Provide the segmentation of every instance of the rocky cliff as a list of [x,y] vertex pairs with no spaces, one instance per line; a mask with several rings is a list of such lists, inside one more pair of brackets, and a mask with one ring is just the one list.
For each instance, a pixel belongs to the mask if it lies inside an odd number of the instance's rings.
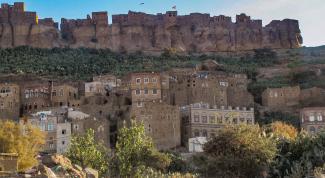
[[275,20],[263,27],[261,20],[253,20],[244,14],[237,15],[234,23],[230,17],[221,15],[212,17],[208,14],[193,13],[189,15],[179,16],[176,11],[170,11],[165,14],[160,14],[154,15],[130,11],[128,14],[118,15],[112,15],[112,24],[108,24],[108,17],[107,12],[96,12],[84,19],[78,19],[74,20],[66,19],[61,19],[61,27],[59,31],[56,23],[51,19],[37,19],[36,12],[25,12],[22,3],[15,3],[14,5],[2,4],[0,11],[0,47],[7,47],[28,46],[44,48],[63,47],[67,47],[76,48],[81,47],[105,49],[110,49],[114,51],[133,52],[137,51],[154,52],[161,52],[167,49],[174,49],[180,52],[194,52],[198,53],[215,52],[230,52],[250,50],[260,48],[271,48],[275,49],[292,48],[297,48],[301,46],[302,42],[302,38],[300,33],[299,24],[297,20],[286,19],[281,21]]

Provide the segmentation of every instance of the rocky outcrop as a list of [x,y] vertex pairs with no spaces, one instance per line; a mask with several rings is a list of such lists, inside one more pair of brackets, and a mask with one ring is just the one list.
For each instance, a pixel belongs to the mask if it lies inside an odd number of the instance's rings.
[[[42,156],[39,165],[29,170],[24,173],[24,177],[46,178],[55,178],[68,177],[89,178],[98,178],[98,171],[91,168],[86,168],[84,169],[77,165],[72,164],[70,160],[62,155],[55,154],[53,155],[46,155]],[[19,177],[23,177],[21,176],[16,176]]]
[[16,3],[12,6],[4,3],[0,9],[0,47],[7,48],[7,47],[28,46],[44,48],[63,47],[67,47],[76,48],[80,47],[104,49],[110,49],[114,51],[131,52],[139,51],[152,52],[161,52],[167,49],[173,49],[179,52],[207,53],[208,52],[231,52],[251,50],[261,48],[283,49],[284,48],[297,48],[301,46],[302,40],[298,21],[289,19],[273,21],[264,27],[261,20],[253,20],[248,16],[241,14],[236,16],[236,21],[232,22],[231,17],[221,15],[212,17],[208,14],[193,13],[189,15],[179,16],[176,11],[170,11],[165,14],[160,14],[154,15],[130,11],[128,14],[118,15],[112,15],[112,24],[108,24],[108,17],[107,12],[94,12],[90,18],[89,14],[86,19],[79,19],[75,20],[65,19],[61,19],[61,29],[57,29],[57,23],[54,23],[52,19],[37,19],[36,12],[25,12],[20,3]]

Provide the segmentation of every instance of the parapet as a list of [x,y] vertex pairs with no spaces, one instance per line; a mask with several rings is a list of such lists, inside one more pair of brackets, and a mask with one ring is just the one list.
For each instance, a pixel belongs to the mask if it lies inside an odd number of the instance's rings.
[[51,18],[45,18],[43,19],[39,19],[38,24],[41,25],[53,27],[58,28],[58,23],[57,22],[53,22],[55,21]]
[[25,12],[25,7],[24,2],[15,2],[13,6],[13,10],[16,12]]
[[214,22],[219,23],[224,23],[229,24],[227,23],[232,23],[232,21],[231,17],[222,15],[218,16],[214,16],[210,19]]
[[[244,107],[238,107],[226,106],[228,107],[222,106],[215,106],[217,105],[212,106],[207,103],[196,103],[192,104],[188,106],[187,107],[189,107],[193,109],[205,109],[216,110],[233,111],[254,111],[254,107],[253,109],[252,107],[248,109],[249,108]],[[182,107],[183,111],[184,109],[185,111],[186,107]]]
[[61,28],[64,32],[66,30],[64,29],[70,28],[77,27],[94,25],[107,26],[108,24],[108,17],[107,12],[103,12],[105,11],[101,12],[94,12],[93,11],[91,19],[89,15],[87,15],[86,19],[68,19],[62,18],[61,21]]
[[108,13],[105,11],[101,11],[103,12],[93,12],[92,15],[92,20],[94,24],[99,25],[104,25],[104,26],[108,25]]
[[25,7],[23,2],[17,2],[13,4],[15,5],[11,5],[4,3],[5,4],[1,4],[0,13],[0,23],[17,23],[22,24],[20,23],[29,24],[37,24],[38,22],[38,18],[36,12],[31,12],[25,11]]
[[236,15],[236,23],[243,23],[250,22],[251,21],[251,17],[246,15],[245,13],[241,13],[240,15]]

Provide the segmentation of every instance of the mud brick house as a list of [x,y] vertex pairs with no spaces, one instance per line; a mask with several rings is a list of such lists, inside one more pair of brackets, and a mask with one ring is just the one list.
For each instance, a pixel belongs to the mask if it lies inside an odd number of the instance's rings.
[[90,129],[94,130],[95,134],[95,140],[103,144],[107,147],[110,148],[109,121],[106,119],[102,119],[94,117],[90,115],[77,110],[69,109],[68,114],[68,118],[71,123],[72,133],[73,134],[79,135],[83,135],[89,129]]
[[244,107],[242,108],[238,107],[234,108],[230,106],[227,107],[223,106],[219,107],[210,105],[206,103],[198,103],[192,104],[187,106],[181,107],[182,127],[182,141],[183,145],[187,145],[190,138],[199,137],[205,137],[209,139],[217,134],[219,130],[229,124],[254,124],[254,108],[248,108]]
[[267,88],[262,94],[262,102],[263,106],[265,106],[271,109],[279,110],[294,106],[299,104],[300,95],[301,91],[299,86],[294,86],[296,87],[292,87],[272,88]]
[[314,88],[310,88],[301,90],[300,97],[300,103],[304,106],[325,106],[325,89],[320,88],[316,87],[312,87]]
[[168,104],[169,96],[169,78],[168,74],[164,73],[152,73],[149,72],[145,73],[133,73],[128,76],[130,80],[129,85],[132,101],[131,118],[135,118],[136,122],[142,122],[144,123],[147,135],[153,138],[153,140],[158,149],[164,150],[174,148],[180,145],[180,115],[179,108]]
[[130,94],[132,101],[133,104],[141,105],[141,103],[148,101],[156,101],[158,102],[163,101],[165,102],[169,100],[169,78],[168,74],[164,73],[146,72],[142,72],[144,73],[132,73],[128,75]]
[[301,109],[300,114],[301,123],[301,127],[309,133],[312,134],[319,132],[325,128],[325,107],[309,107]]
[[86,82],[85,85],[85,96],[88,97],[98,95],[106,95],[110,92],[114,91],[118,86],[119,88],[121,84],[121,80],[116,77],[117,76],[111,75],[101,75],[103,76],[99,76],[93,77],[93,81],[91,82]]
[[219,71],[199,71],[187,69],[186,71],[182,72],[178,70],[170,72],[170,103],[174,105],[185,106],[194,103],[202,102],[207,103],[211,105],[222,105],[249,106],[253,106],[253,98],[251,94],[247,91],[247,87],[248,81],[247,76],[243,74],[229,74]]
[[0,153],[0,177],[12,177],[9,175],[14,175],[18,170],[18,154],[12,153]]
[[20,83],[20,87],[21,89],[20,93],[22,113],[25,114],[30,114],[43,109],[47,108],[51,106],[51,96],[50,94],[51,90],[51,86],[49,82],[45,81],[30,81],[32,82],[28,82]]
[[14,84],[4,83],[0,83],[0,119],[18,120],[19,119],[20,97],[20,89],[18,85]]
[[72,86],[65,84],[61,84],[63,85],[55,85],[51,87],[51,93],[50,98],[51,102],[51,106],[54,107],[68,106],[69,107],[75,105],[77,102],[78,104],[79,97],[78,88],[76,88]]
[[71,137],[71,124],[67,119],[66,112],[66,108],[56,108],[44,111],[40,111],[32,114],[30,116],[20,120],[20,124],[25,125],[29,123],[30,124],[37,127],[42,131],[46,133],[46,143],[43,149],[43,151],[50,153],[59,153],[61,154],[66,152],[70,143]]
[[165,103],[155,102],[145,102],[141,105],[133,106],[132,105],[131,118],[135,118],[136,121],[141,123],[142,122],[144,123],[145,129],[146,134],[152,138],[155,145],[159,150],[165,150],[169,149],[174,148],[181,145],[181,134],[180,127],[181,129],[180,111],[178,107],[176,106],[169,105]]

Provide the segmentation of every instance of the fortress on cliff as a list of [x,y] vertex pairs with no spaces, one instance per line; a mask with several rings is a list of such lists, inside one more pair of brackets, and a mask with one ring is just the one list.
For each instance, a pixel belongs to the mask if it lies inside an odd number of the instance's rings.
[[223,15],[210,17],[210,14],[192,13],[188,15],[178,15],[176,11],[169,11],[164,14],[159,13],[155,15],[129,11],[128,14],[113,15],[111,24],[108,23],[108,12],[94,12],[83,19],[61,19],[60,30],[58,27],[58,23],[54,22],[52,18],[38,19],[37,13],[25,11],[24,3],[18,2],[11,5],[3,3],[0,9],[0,48],[8,48],[20,46],[28,46],[42,48],[67,47],[76,48],[81,47],[103,49],[110,49],[113,51],[134,52],[138,51],[153,52],[160,52],[166,49],[175,49],[181,52],[205,53],[210,52],[231,52],[251,50],[261,48],[283,49],[284,48],[297,48],[301,46],[302,40],[298,21],[290,19],[279,20],[275,20],[263,27],[261,20],[252,20],[249,15],[241,14],[236,16],[236,21],[233,23],[231,18]]

